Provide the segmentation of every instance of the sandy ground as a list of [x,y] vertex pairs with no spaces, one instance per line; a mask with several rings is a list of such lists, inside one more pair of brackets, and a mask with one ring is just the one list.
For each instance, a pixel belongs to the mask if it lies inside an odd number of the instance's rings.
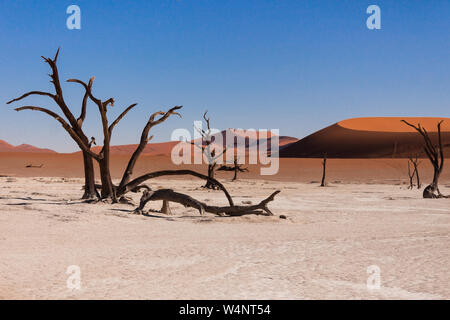
[[[0,185],[0,299],[82,299],[86,298],[107,299],[332,299],[450,299],[450,293],[450,199],[421,200],[421,191],[407,189],[404,185],[382,184],[332,183],[324,189],[314,183],[244,180],[237,183],[225,182],[236,202],[259,201],[276,189],[283,190],[270,205],[276,217],[250,216],[232,218],[198,215],[196,210],[172,204],[173,216],[165,216],[153,211],[149,216],[130,215],[133,205],[87,204],[79,202],[82,182],[79,178],[35,178],[1,177]],[[227,204],[221,191],[206,191],[200,188],[202,182],[197,180],[160,180],[152,181],[153,187],[169,187],[210,203]],[[80,266],[81,290],[67,288],[67,268],[72,265]],[[374,265],[380,268],[381,289],[368,289],[366,283],[369,276],[367,268]],[[156,201],[147,207],[156,210],[162,205]],[[450,187],[443,185],[441,191],[450,195]],[[280,214],[287,215],[287,220],[278,218]],[[134,195],[136,203],[140,195]]]
[[[408,182],[407,159],[389,159],[327,159],[327,180],[331,182],[353,183],[402,184]],[[84,176],[82,157],[78,154],[4,153],[0,153],[0,175],[19,177],[54,177],[79,178]],[[275,175],[260,176],[261,169],[260,165],[248,165],[250,172],[240,174],[240,177],[250,179],[261,179],[275,181],[302,182],[307,183],[320,181],[322,174],[322,159],[294,158],[281,158],[279,162],[279,172]],[[135,177],[149,172],[161,170],[189,169],[207,174],[207,165],[175,165],[168,156],[154,156],[142,155],[137,162],[134,172]],[[120,179],[131,155],[111,155],[111,173],[113,178]],[[433,170],[428,159],[420,159],[419,171],[423,182],[430,182],[433,175]],[[440,177],[440,183],[450,183],[450,171],[445,168]],[[217,176],[220,180],[232,178],[231,172],[216,171]],[[25,168],[30,164],[44,167],[41,168]]]

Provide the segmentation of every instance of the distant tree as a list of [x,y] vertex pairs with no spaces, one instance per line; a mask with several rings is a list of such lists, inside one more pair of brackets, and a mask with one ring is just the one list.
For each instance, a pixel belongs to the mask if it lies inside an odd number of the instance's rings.
[[419,166],[421,162],[418,160],[418,156],[416,153],[415,157],[410,156],[409,160],[412,164],[413,165],[416,179],[417,187],[419,189],[421,188],[421,184],[420,179],[418,167]]
[[323,187],[327,186],[326,185],[325,179],[326,177],[326,167],[327,159],[327,155],[328,154],[324,153],[322,163],[322,168],[323,170],[321,184],[320,186]]
[[233,171],[234,173],[234,175],[232,181],[236,181],[238,172],[247,172],[249,171],[248,168],[243,168],[243,165],[238,163],[238,160],[235,156],[235,158],[233,161],[233,166],[221,165],[223,166],[219,167],[218,171]]
[[206,157],[208,165],[207,176],[211,179],[207,181],[204,187],[208,189],[217,189],[217,185],[214,184],[213,181],[215,175],[215,171],[217,166],[217,161],[226,151],[225,147],[220,153],[216,155],[216,148],[217,147],[223,148],[223,145],[214,147],[212,150],[213,137],[212,130],[210,124],[210,119],[207,115],[208,111],[204,111],[203,118],[206,124],[206,130],[200,128],[194,127],[200,133],[202,140],[200,144],[199,144],[194,141],[192,143],[193,145],[198,147],[202,149],[202,154]]
[[408,170],[409,184],[408,189],[413,189],[414,185],[413,183],[413,179],[415,174],[415,170],[411,171],[411,159],[408,159]]
[[423,192],[423,198],[441,198],[445,197],[439,190],[438,183],[440,175],[443,169],[444,163],[444,156],[441,135],[441,125],[443,121],[441,121],[437,124],[438,134],[438,141],[437,145],[433,144],[429,135],[426,129],[420,125],[420,123],[416,126],[404,120],[400,120],[407,125],[413,128],[423,137],[424,141],[424,150],[432,165],[434,169],[433,182],[425,188]]

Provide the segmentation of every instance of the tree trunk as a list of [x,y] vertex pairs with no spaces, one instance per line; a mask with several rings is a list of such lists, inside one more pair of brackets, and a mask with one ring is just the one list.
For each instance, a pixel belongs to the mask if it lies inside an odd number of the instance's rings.
[[95,177],[93,161],[92,157],[90,155],[83,151],[84,170],[85,176],[85,181],[84,194],[82,198],[83,199],[92,199],[96,197],[97,196],[97,192],[95,186]]
[[411,174],[411,168],[410,164],[411,160],[408,160],[408,171],[409,181],[409,185],[408,189],[413,189],[413,179],[415,172],[412,172]]
[[[214,179],[214,175],[216,163],[212,163],[214,164],[208,164],[208,176],[210,179]],[[217,190],[217,186],[210,180],[207,180],[207,181],[204,187],[208,189],[210,189]]]
[[161,213],[169,215],[173,215],[172,214],[169,204],[169,201],[165,200],[163,200],[163,204],[161,209]]
[[323,174],[322,176],[321,185],[319,186],[324,187],[325,185],[326,169],[326,164],[327,158],[325,154],[322,162],[323,168]]
[[117,201],[115,191],[110,173],[110,169],[109,156],[104,155],[106,156],[105,157],[99,161],[101,180],[102,185],[101,196],[102,199],[106,199],[110,198],[115,204]]
[[416,169],[416,174],[417,188],[420,189],[421,187],[420,179],[418,171],[418,168],[416,164],[415,171]]

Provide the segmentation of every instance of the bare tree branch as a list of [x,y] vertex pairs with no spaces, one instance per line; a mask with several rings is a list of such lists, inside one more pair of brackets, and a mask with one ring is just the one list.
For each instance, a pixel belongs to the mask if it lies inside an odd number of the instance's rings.
[[165,170],[163,171],[152,172],[141,176],[135,179],[123,186],[119,187],[117,194],[120,196],[134,189],[140,185],[144,182],[150,179],[159,177],[163,176],[182,175],[189,175],[194,176],[201,179],[209,181],[214,184],[218,186],[224,193],[228,200],[230,206],[235,205],[230,195],[224,186],[220,182],[215,179],[191,170]]
[[114,128],[122,119],[127,113],[137,105],[137,103],[131,105],[126,109],[125,109],[109,127],[109,131],[111,135]]
[[[139,157],[144,150],[149,140],[152,139],[148,135],[151,128],[163,122],[168,119],[172,115],[177,115],[180,117],[182,116],[176,111],[182,108],[182,106],[175,106],[166,112],[158,111],[151,115],[148,121],[141,134],[141,138],[139,144],[135,150],[128,163],[119,185],[119,189],[122,189],[130,180],[133,173],[134,167]],[[155,120],[158,115],[161,115],[161,117]]]
[[58,121],[69,134],[77,143],[82,150],[88,153],[93,157],[100,160],[100,156],[96,154],[90,150],[89,146],[86,146],[82,140],[68,123],[60,116],[54,112],[50,110],[41,107],[31,106],[24,106],[22,107],[14,109],[17,111],[29,110],[38,111],[45,113],[49,115]]
[[[87,101],[88,101],[89,96],[88,91],[86,91],[83,98],[82,104],[81,113],[78,119],[77,118],[77,122],[80,127],[81,128],[86,116]],[[94,78],[92,78],[89,80],[88,87],[91,91],[92,87]]]
[[6,103],[9,104],[10,104],[14,102],[19,101],[31,95],[42,95],[50,97],[53,99],[57,98],[52,94],[47,92],[35,91],[30,91],[32,92],[28,92],[17,98],[11,100]]

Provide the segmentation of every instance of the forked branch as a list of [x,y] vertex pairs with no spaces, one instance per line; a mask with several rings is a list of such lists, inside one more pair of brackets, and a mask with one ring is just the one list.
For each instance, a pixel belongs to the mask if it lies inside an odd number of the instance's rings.
[[[153,137],[149,137],[149,133],[152,128],[157,125],[167,120],[170,116],[175,115],[181,117],[181,115],[176,111],[182,108],[182,106],[175,106],[166,112],[158,111],[151,115],[148,121],[141,134],[141,138],[139,144],[133,153],[127,165],[127,167],[122,177],[121,181],[119,185],[119,189],[123,189],[124,187],[131,179],[135,165],[140,155],[141,155],[149,141]],[[155,117],[160,116],[159,119]]]

